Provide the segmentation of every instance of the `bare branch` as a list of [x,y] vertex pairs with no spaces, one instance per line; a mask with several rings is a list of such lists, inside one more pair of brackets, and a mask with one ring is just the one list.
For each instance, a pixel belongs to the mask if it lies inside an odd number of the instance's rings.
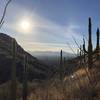
[[6,13],[7,8],[9,4],[12,0],[8,0],[8,1],[5,6],[4,11],[2,17],[0,21],[0,28],[1,28],[4,22],[4,18]]
[[80,49],[80,47],[76,40],[74,36],[72,36],[73,39],[78,48]]
[[2,21],[2,23],[0,25],[0,29],[1,29],[4,23],[4,21]]
[[67,43],[68,46],[74,54],[76,56],[77,56],[75,52],[68,42]]

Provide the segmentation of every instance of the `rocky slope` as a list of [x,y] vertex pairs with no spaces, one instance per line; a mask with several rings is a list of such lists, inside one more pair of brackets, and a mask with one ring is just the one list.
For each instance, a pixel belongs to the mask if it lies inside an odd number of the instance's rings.
[[[50,66],[48,66],[40,61],[36,58],[30,55],[29,53],[25,52],[23,48],[16,42],[17,43],[16,48],[17,53],[16,56],[17,54],[16,58],[16,62],[17,76],[18,80],[22,80],[23,67],[24,63],[23,64],[24,58],[23,54],[24,55],[26,53],[28,59],[27,63],[28,62],[27,66],[28,70],[28,80],[39,79],[44,79],[48,78],[49,74],[51,71],[52,70]],[[12,38],[9,36],[3,33],[0,33],[0,83],[6,82],[7,81],[11,79],[11,74],[12,58]]]

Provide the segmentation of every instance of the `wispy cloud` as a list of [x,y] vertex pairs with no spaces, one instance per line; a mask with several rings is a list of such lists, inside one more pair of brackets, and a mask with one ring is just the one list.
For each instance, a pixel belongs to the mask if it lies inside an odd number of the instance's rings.
[[[54,51],[52,52],[56,51],[60,51],[61,49],[68,52],[72,53],[72,52],[68,46],[67,45],[67,44],[51,43],[45,43],[33,42],[35,43],[31,42],[33,43],[29,43],[25,44],[24,42],[23,47],[28,49],[26,50],[28,51],[32,51],[30,52],[35,51]],[[76,48],[73,49],[76,51]]]
[[[49,50],[53,51],[56,50],[56,51],[60,49],[61,48],[67,51],[71,51],[66,46],[66,41],[72,41],[72,37],[73,35],[76,39],[80,39],[81,38],[81,34],[77,33],[76,29],[77,31],[80,28],[79,25],[71,23],[66,23],[66,25],[62,25],[42,16],[43,15],[37,14],[33,9],[33,11],[24,7],[21,6],[13,3],[9,8],[8,11],[10,13],[7,13],[6,20],[7,20],[4,26],[4,30],[5,28],[10,31],[9,32],[13,33],[14,32],[16,33],[15,37],[22,46],[27,50],[35,51],[38,50]],[[18,23],[21,19],[25,18],[25,17],[30,19],[32,22],[32,28],[33,30],[29,33],[31,34],[22,34],[20,30],[21,30],[19,26],[18,28]],[[12,35],[11,33],[10,35]],[[76,49],[75,47],[74,49]]]

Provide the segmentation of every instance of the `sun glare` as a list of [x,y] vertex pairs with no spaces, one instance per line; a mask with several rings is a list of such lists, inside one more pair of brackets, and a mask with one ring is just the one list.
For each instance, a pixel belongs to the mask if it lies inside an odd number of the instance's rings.
[[30,24],[27,20],[23,20],[21,23],[21,28],[25,30],[28,30],[30,28]]
[[27,34],[29,34],[32,30],[32,21],[31,21],[27,19],[22,19],[19,23],[19,27],[21,32]]

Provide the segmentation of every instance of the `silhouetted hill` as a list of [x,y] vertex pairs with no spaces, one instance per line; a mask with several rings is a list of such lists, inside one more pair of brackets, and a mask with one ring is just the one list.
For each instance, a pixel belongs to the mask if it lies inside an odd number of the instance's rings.
[[[48,66],[39,60],[28,53],[24,51],[24,49],[16,42],[17,43],[16,48],[17,54],[16,52],[17,57],[16,55],[16,60],[17,76],[18,80],[22,80],[23,67],[24,63],[23,64],[24,58],[23,54],[24,55],[26,53],[28,59],[27,63],[28,62],[27,66],[28,70],[28,80],[39,79],[45,79],[49,77],[49,74],[47,73],[50,73],[52,69]],[[11,79],[11,74],[12,58],[12,38],[9,36],[3,33],[0,33],[0,83],[5,82]]]

